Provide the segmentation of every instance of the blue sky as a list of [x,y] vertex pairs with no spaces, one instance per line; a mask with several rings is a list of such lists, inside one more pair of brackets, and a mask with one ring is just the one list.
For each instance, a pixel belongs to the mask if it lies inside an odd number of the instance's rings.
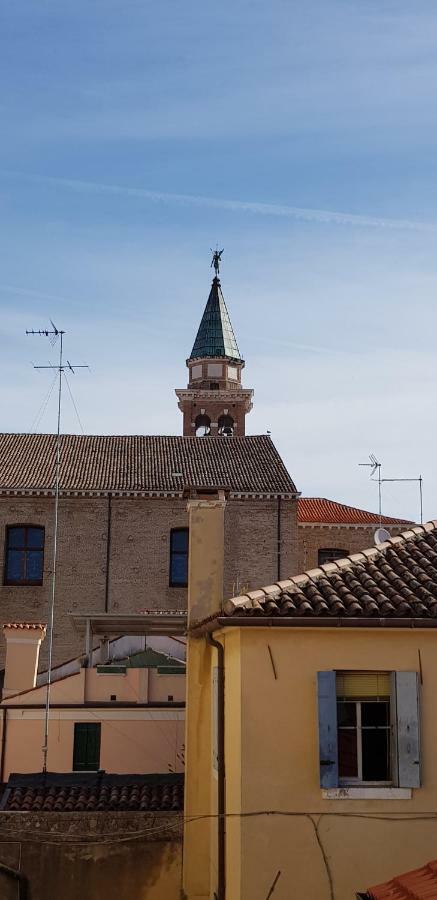
[[[24,335],[25,327],[42,327],[50,317],[67,330],[68,356],[78,363],[89,362],[92,370],[71,377],[74,394],[85,432],[180,433],[181,420],[173,390],[186,383],[185,364],[210,287],[209,247],[225,246],[221,281],[239,343],[246,359],[245,382],[257,391],[247,430],[255,434],[269,429],[300,490],[374,508],[377,491],[358,464],[372,450],[384,461],[384,475],[424,475],[425,517],[437,516],[437,476],[434,464],[437,307],[437,212],[436,179],[437,10],[432,0],[341,0],[204,2],[85,0],[2,0],[0,36],[0,206],[1,400],[3,430],[28,431],[33,425],[51,380],[30,365],[52,359],[49,345]],[[418,517],[417,487],[386,485],[383,504],[387,513]],[[52,396],[38,430],[53,430],[55,411]],[[66,393],[64,428],[80,429]]]

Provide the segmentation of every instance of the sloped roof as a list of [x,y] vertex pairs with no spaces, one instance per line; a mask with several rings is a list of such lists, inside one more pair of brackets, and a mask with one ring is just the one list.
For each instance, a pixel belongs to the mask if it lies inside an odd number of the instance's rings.
[[224,357],[237,360],[241,359],[237,343],[221,288],[220,280],[216,276],[213,280],[209,296],[189,359]]
[[397,877],[386,883],[375,886],[368,890],[367,897],[371,900],[412,900],[430,900],[437,897],[437,860],[433,860],[423,867],[416,869]]
[[111,811],[162,811],[177,812],[183,809],[184,774],[113,775],[102,773],[38,773],[29,775],[17,774],[11,775],[5,789],[0,806],[0,811],[41,812],[88,812]]
[[[300,497],[298,501],[298,522],[302,523],[325,524],[338,524],[379,525],[379,515],[362,509],[346,505],[329,499],[318,497]],[[409,524],[414,524],[411,520],[394,518],[385,515],[382,519],[382,525]]]
[[375,547],[308,571],[292,578],[224,601],[224,610],[215,617],[220,627],[233,621],[243,624],[256,618],[281,619],[308,620],[307,625],[316,619],[331,620],[368,620],[437,619],[437,521],[418,526]]
[[[269,435],[221,438],[169,436],[123,436],[64,435],[61,439],[61,492],[171,493],[182,494],[184,487],[227,487],[232,493],[281,494],[294,494],[297,490]],[[53,490],[54,481],[56,435],[51,434],[0,434],[0,491]]]

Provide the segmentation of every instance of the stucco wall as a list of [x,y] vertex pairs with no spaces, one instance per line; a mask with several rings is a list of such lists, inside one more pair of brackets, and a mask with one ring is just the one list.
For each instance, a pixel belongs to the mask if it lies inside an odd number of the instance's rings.
[[[28,877],[30,891],[29,900],[44,900],[61,897],[65,900],[96,900],[101,897],[107,900],[180,900],[182,853],[182,818],[179,814],[103,813],[0,813],[0,862],[18,869]],[[0,895],[3,900],[17,900],[17,883],[0,872]]]
[[[314,900],[350,900],[360,890],[435,858],[437,835],[437,787],[435,689],[437,682],[437,630],[414,630],[289,628],[253,629],[241,630],[241,693],[239,697],[234,684],[228,694],[230,709],[228,715],[235,715],[234,704],[241,717],[241,804],[238,790],[228,796],[228,809],[261,814],[240,819],[241,861],[241,897],[264,900],[278,871],[282,872],[275,888],[275,898],[310,897]],[[324,800],[319,784],[318,723],[316,677],[319,669],[419,670],[419,649],[423,676],[421,691],[422,742],[422,787],[413,791],[410,800]],[[435,816],[427,820],[397,821],[401,817],[427,816],[431,812]],[[238,754],[229,751],[226,762],[228,774]],[[277,675],[275,679],[267,645],[271,648]],[[379,813],[385,820],[374,821]]]
[[[54,636],[54,662],[61,662],[84,652],[84,639],[75,632],[68,614],[72,612],[104,612],[106,593],[109,611],[119,612],[158,608],[185,609],[187,604],[186,588],[169,587],[170,529],[189,525],[185,499],[112,498],[109,561],[107,566],[109,502],[107,498],[62,498],[60,502],[57,589]],[[2,621],[47,621],[49,603],[53,529],[53,499],[42,497],[10,497],[0,496],[0,602]],[[277,578],[278,565],[277,522],[277,500],[229,500],[225,516],[225,557],[224,590],[226,597],[238,593],[237,583],[253,588]],[[43,586],[3,586],[5,527],[20,523],[43,525],[46,531]],[[282,501],[281,524],[282,577],[297,569],[297,501]],[[44,667],[48,641],[42,644],[40,662]],[[0,667],[4,664],[4,643],[0,647]]]

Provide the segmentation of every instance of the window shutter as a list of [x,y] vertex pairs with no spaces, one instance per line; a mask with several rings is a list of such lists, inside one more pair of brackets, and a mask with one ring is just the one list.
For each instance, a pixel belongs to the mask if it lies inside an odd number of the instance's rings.
[[338,787],[338,757],[337,734],[337,709],[336,686],[336,671],[321,671],[317,673],[318,683],[318,702],[319,738],[320,785],[324,788]]
[[400,787],[409,787],[413,788],[420,787],[420,750],[418,677],[416,672],[405,672],[395,672],[396,698],[397,747],[398,775],[398,783]]

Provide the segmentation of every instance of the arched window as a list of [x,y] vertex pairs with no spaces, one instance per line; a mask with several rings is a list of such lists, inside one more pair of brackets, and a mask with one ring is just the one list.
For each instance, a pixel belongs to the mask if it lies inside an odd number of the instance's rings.
[[41,585],[43,581],[44,553],[44,541],[45,533],[43,527],[30,525],[7,526],[6,537],[4,583],[11,585]]
[[232,436],[234,432],[234,422],[233,418],[229,415],[224,414],[219,417],[218,422],[218,434],[225,436]]
[[211,420],[207,415],[203,414],[199,414],[196,418],[195,423],[195,428],[196,436],[200,436],[200,437],[209,435],[211,431]]
[[349,550],[334,548],[322,548],[318,550],[318,566],[340,559],[347,557],[349,553]]

